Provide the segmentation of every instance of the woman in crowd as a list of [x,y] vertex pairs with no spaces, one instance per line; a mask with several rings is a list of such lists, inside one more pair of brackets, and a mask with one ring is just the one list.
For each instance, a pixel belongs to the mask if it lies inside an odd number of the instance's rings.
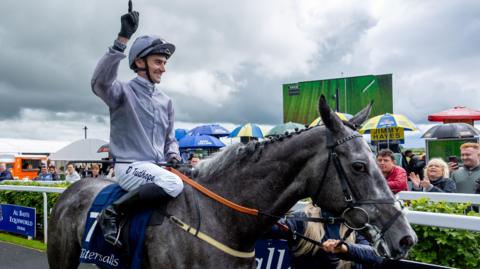
[[436,192],[450,192],[448,193],[456,192],[456,185],[454,181],[449,178],[449,171],[448,166],[446,162],[439,158],[432,158],[428,163],[425,169],[424,175],[425,175],[423,180],[420,179],[419,175],[412,172],[409,176],[413,184],[412,189],[413,191]]
[[[301,211],[292,213],[293,217],[304,218],[304,217],[315,218],[330,218],[333,222],[326,223],[305,221],[301,219],[288,219],[279,222],[289,227],[289,232],[282,230],[276,226],[263,238],[278,239],[284,239],[288,241],[292,255],[292,268],[300,268],[304,269],[313,268],[340,268],[344,269],[351,268],[359,269],[374,268],[380,268],[383,259],[377,255],[374,250],[366,239],[360,235],[354,232],[349,235],[342,244],[341,240],[347,232],[347,227],[339,221],[338,217],[327,211],[315,206],[310,203]],[[293,235],[292,231],[317,241],[323,241],[323,245],[319,246]]]

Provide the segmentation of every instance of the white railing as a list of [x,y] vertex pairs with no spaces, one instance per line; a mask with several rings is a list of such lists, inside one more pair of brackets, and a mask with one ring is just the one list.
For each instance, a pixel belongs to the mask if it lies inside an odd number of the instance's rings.
[[404,211],[408,220],[412,224],[438,227],[445,228],[461,229],[465,230],[476,231],[480,231],[480,217],[460,215],[451,214],[437,213],[417,211],[413,211],[406,209]]
[[[43,207],[44,215],[43,213],[44,227],[44,243],[47,244],[48,238],[47,233],[48,235],[48,205],[47,194],[45,193],[62,193],[66,188],[51,187],[37,186],[33,186],[11,185],[0,185],[0,190],[26,191],[29,192],[42,192],[43,198]],[[61,181],[56,181],[56,183],[61,183]]]
[[456,203],[465,203],[480,204],[480,194],[473,194],[451,193],[427,192],[402,191],[397,194],[399,199],[404,200],[414,200],[422,198],[428,198],[432,201],[437,202],[442,201]]
[[[413,211],[407,209],[405,212],[408,219],[411,224],[414,224],[447,228],[461,229],[475,231],[480,231],[480,217],[459,215],[427,212]],[[404,191],[397,194],[398,198],[402,200],[414,200],[422,198],[429,198],[430,201],[439,202],[441,201],[455,203],[465,203],[480,204],[480,194],[447,193],[427,192],[420,192]]]
[[[475,231],[480,231],[480,217],[468,216],[449,214],[414,211],[406,209],[405,212],[408,219],[411,224],[448,228],[461,229]],[[469,202],[473,204],[480,204],[480,195],[474,194],[444,193],[416,192],[401,192],[397,194],[399,199],[404,200],[413,200],[426,197],[435,202],[442,201],[458,203],[465,203]],[[44,242],[47,243],[48,221],[48,210],[47,197],[46,193],[62,193],[66,188],[38,186],[6,185],[0,185],[0,190],[26,191],[31,192],[42,192],[43,196],[44,216]],[[293,208],[295,210],[300,210],[308,203],[299,201]],[[57,183],[61,181],[53,181]]]

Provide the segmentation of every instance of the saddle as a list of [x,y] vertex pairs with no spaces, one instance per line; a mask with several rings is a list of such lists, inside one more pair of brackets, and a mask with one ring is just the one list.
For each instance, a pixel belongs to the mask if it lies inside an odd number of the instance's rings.
[[101,211],[106,207],[111,204],[127,192],[117,184],[112,184],[101,190],[94,200],[87,216],[85,230],[82,239],[82,245],[80,259],[81,263],[95,264],[100,268],[105,268],[110,269],[117,268],[125,268],[140,269],[146,228],[152,225],[162,225],[165,216],[166,204],[159,205],[159,208],[148,208],[140,209],[136,212],[126,217],[122,224],[121,237],[125,243],[122,249],[114,247],[104,240],[103,234],[97,222],[96,218]]

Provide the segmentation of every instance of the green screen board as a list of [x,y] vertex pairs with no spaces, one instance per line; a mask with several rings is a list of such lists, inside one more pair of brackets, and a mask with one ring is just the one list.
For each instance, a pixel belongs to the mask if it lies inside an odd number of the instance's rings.
[[427,159],[429,160],[433,158],[441,158],[448,163],[448,156],[456,156],[459,162],[461,162],[460,157],[460,146],[465,143],[469,142],[473,142],[478,143],[478,138],[465,138],[463,139],[443,139],[439,140],[433,139],[427,139],[426,142]]
[[335,95],[338,88],[338,103],[339,111],[354,115],[367,105],[370,101],[374,100],[371,117],[387,113],[393,113],[392,86],[392,74],[386,74],[382,75],[371,75],[330,79],[283,84],[283,100],[284,122],[296,122],[305,124],[309,124],[318,117],[317,109],[319,97],[323,94],[326,96],[328,102],[332,109],[336,108],[336,100]]

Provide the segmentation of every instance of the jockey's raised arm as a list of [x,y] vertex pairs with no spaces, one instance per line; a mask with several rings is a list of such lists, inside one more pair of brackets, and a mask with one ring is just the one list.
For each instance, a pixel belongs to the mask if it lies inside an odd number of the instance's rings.
[[166,201],[179,195],[183,189],[183,183],[179,177],[160,167],[155,163],[168,162],[174,166],[181,160],[177,141],[174,136],[174,110],[172,100],[162,91],[156,88],[166,70],[166,63],[175,50],[174,45],[156,36],[146,35],[138,37],[133,43],[130,49],[128,59],[129,67],[138,75],[133,79],[125,83],[117,79],[120,62],[126,57],[125,52],[128,42],[137,29],[139,22],[139,12],[131,11],[121,17],[121,29],[116,40],[99,62],[95,70],[91,81],[92,91],[105,102],[110,111],[110,153],[115,160],[123,162],[116,164],[114,169],[119,185],[129,192],[102,211],[98,219],[106,241],[116,246],[123,246],[118,238],[119,228],[119,223],[124,215],[135,209]]

